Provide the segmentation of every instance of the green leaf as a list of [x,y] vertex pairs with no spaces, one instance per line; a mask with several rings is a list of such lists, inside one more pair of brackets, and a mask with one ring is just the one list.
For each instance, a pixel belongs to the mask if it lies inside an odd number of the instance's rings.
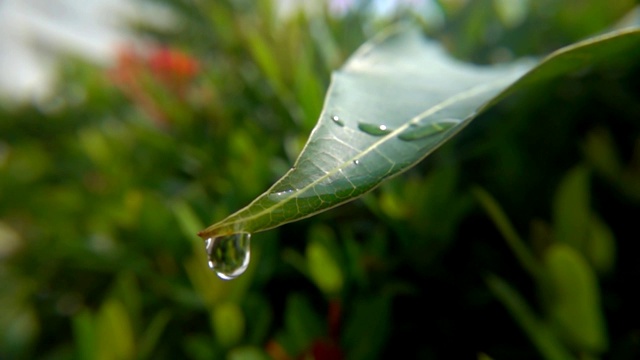
[[237,344],[242,339],[245,329],[245,317],[240,307],[235,302],[226,302],[217,305],[213,310],[211,317],[212,325],[217,339],[222,346],[226,347],[230,347]]
[[518,26],[526,19],[530,5],[528,0],[493,0],[493,4],[501,22],[508,28],[512,28]]
[[145,331],[142,337],[138,343],[138,359],[147,359],[152,358],[153,352],[156,348],[159,340],[168,323],[171,319],[171,314],[167,309],[159,311],[152,319],[147,326]]
[[96,349],[97,359],[128,359],[133,358],[135,347],[135,340],[132,326],[129,315],[126,309],[122,303],[115,299],[108,299],[102,306],[96,318],[96,341],[97,339]]
[[560,49],[541,61],[523,60],[508,64],[484,66],[463,63],[449,56],[437,43],[426,39],[417,31],[396,30],[387,32],[364,44],[333,77],[320,118],[295,164],[280,180],[246,207],[199,233],[204,238],[227,235],[241,231],[256,232],[308,217],[354,199],[376,187],[383,181],[412,167],[460,131],[482,112],[512,91],[542,80],[582,68],[640,45],[640,29],[632,28],[606,34]]
[[552,291],[552,298],[549,305],[549,314],[553,324],[566,341],[577,349],[598,353],[607,349],[607,339],[605,327],[605,321],[600,306],[599,290],[595,274],[581,255],[571,247],[560,243],[556,243],[548,249],[545,255],[545,265],[551,279]]
[[520,237],[511,223],[504,211],[495,199],[485,190],[476,186],[472,191],[474,195],[491,218],[522,266],[526,270],[538,281],[542,281],[541,271],[541,266],[531,251]]
[[95,359],[95,346],[96,342],[95,325],[94,317],[92,315],[89,311],[85,309],[73,317],[72,322],[74,334],[74,338],[77,349],[77,358],[84,359]]
[[593,215],[591,219],[590,230],[590,235],[586,245],[585,253],[593,267],[597,272],[606,274],[611,272],[614,268],[616,256],[616,241],[613,232],[609,227],[602,219],[595,215]]
[[485,278],[487,285],[496,298],[504,305],[545,359],[552,360],[561,360],[573,358],[568,350],[557,337],[548,325],[539,319],[535,313],[529,306],[523,297],[514,288],[501,278],[492,274]]
[[320,290],[329,295],[336,295],[342,290],[344,283],[344,277],[343,272],[338,261],[339,252],[337,249],[335,236],[330,228],[319,226],[313,228],[309,238],[306,250],[306,256],[309,270],[309,274],[311,278]]
[[313,340],[322,336],[324,327],[322,319],[316,313],[313,307],[307,298],[301,294],[295,293],[288,296],[285,312],[284,319],[286,331],[283,336],[281,342],[290,353],[299,354],[310,346]]
[[245,346],[236,348],[229,352],[227,359],[230,360],[267,360],[271,359],[261,348],[253,346]]
[[590,198],[590,175],[588,170],[583,166],[577,166],[566,174],[559,185],[554,199],[553,210],[553,222],[557,240],[570,245],[579,251],[584,251],[588,238],[591,219]]
[[372,297],[357,299],[353,301],[353,308],[348,310],[348,317],[345,321],[343,338],[342,342],[347,353],[346,358],[359,360],[374,359],[378,357],[387,340],[389,333],[391,318],[391,298],[387,296]]

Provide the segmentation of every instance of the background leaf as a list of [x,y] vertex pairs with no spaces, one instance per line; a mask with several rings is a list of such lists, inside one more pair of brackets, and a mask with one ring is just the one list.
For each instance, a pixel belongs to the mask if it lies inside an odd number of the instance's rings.
[[501,278],[495,275],[488,275],[485,280],[489,288],[499,301],[502,302],[509,312],[511,312],[514,318],[528,335],[545,359],[554,360],[571,359],[570,353],[554,335],[552,330],[549,326],[539,319],[520,294]]
[[598,353],[603,352],[607,346],[607,337],[602,313],[599,308],[600,302],[597,280],[594,273],[580,254],[568,245],[557,243],[549,249],[545,258],[545,265],[551,279],[553,302],[549,310],[551,320],[561,332],[561,336],[565,337],[568,343],[575,347]]

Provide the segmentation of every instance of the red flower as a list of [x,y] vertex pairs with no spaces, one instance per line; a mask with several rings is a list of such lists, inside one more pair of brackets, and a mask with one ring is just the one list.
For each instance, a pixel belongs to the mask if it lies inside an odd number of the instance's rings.
[[158,125],[164,126],[168,125],[167,117],[162,107],[167,105],[165,99],[159,99],[158,95],[163,93],[168,94],[178,101],[184,101],[188,89],[199,72],[200,68],[198,61],[182,51],[165,47],[156,48],[148,52],[142,52],[130,47],[124,47],[119,51],[115,68],[109,72],[110,78],[123,92],[156,121]]
[[169,78],[173,81],[187,81],[192,80],[199,70],[199,65],[197,61],[186,54],[178,50],[174,50],[166,48],[161,48],[153,51],[148,58],[148,64],[155,75],[161,78]]

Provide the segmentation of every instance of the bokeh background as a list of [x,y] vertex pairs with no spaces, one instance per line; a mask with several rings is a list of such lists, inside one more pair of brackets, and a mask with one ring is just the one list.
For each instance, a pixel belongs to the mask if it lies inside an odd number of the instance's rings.
[[633,19],[633,0],[477,0],[315,1],[237,0],[39,1],[0,1],[0,306],[0,359],[387,359],[402,355],[417,359],[470,358],[487,359],[640,358],[639,230],[640,196],[640,51],[537,85],[513,95],[477,119],[463,133],[413,169],[358,200],[314,217],[259,234],[252,237],[252,260],[247,273],[232,281],[220,280],[208,269],[203,241],[195,233],[243,206],[270,186],[293,164],[320,112],[330,76],[360,44],[386,26],[401,22],[421,27],[460,59],[482,64],[503,63],[522,56],[538,56]]

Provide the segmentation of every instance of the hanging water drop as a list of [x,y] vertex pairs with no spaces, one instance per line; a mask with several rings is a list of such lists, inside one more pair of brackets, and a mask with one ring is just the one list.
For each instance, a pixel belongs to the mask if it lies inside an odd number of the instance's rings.
[[359,165],[360,163],[361,162],[357,159],[355,160],[353,160],[353,164],[355,165]]
[[235,278],[242,274],[247,269],[250,259],[250,233],[238,233],[230,235],[206,239],[205,245],[209,260],[208,265],[221,279],[228,280]]
[[412,124],[398,136],[399,139],[407,141],[419,140],[439,133],[447,130],[451,128],[460,123],[460,121],[456,119],[442,119],[437,122],[424,125]]
[[358,124],[358,128],[362,131],[370,135],[377,136],[382,136],[390,133],[394,131],[385,125],[381,125],[361,122],[359,123]]
[[332,121],[336,124],[340,126],[344,126],[344,122],[340,119],[340,117],[336,115],[332,115],[331,118]]

